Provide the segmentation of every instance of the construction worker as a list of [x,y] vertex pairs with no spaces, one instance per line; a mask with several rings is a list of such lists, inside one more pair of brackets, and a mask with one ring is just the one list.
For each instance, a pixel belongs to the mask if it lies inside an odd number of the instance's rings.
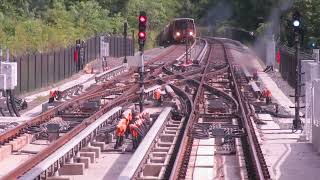
[[139,135],[137,131],[138,127],[134,124],[130,124],[129,126],[131,135],[132,135],[133,149],[136,149],[138,145],[139,141],[138,135]]
[[114,147],[114,149],[116,149],[120,146],[122,146],[123,140],[123,138],[125,134],[127,127],[127,120],[123,118],[124,119],[121,119],[118,123],[116,127],[116,143]]
[[266,104],[270,104],[271,102],[271,98],[272,94],[271,96],[271,91],[267,89],[264,89],[261,94],[260,98],[263,97],[261,98],[265,98],[266,102]]
[[271,102],[271,91],[267,89],[266,92],[266,104],[270,104]]
[[155,99],[158,103],[159,106],[161,103],[161,90],[160,89],[156,89],[153,94],[153,99]]
[[134,149],[136,149],[142,138],[142,137],[146,131],[146,121],[150,119],[150,117],[149,113],[143,112],[136,116],[135,117],[135,122],[129,125],[131,136],[132,134],[133,148]]
[[122,115],[122,116],[126,121],[126,125],[128,126],[131,122],[133,118],[132,117],[132,110],[131,109],[127,109],[129,110],[124,111]]
[[53,90],[55,91],[50,91],[49,98],[49,103],[55,102],[54,101],[55,98],[56,100],[58,95],[57,90]]
[[79,65],[78,67],[79,61],[79,52],[78,48],[74,51],[73,55],[74,53],[73,58],[74,56],[74,61],[76,68],[76,72],[80,71],[79,70]]
[[118,123],[116,127],[116,135],[117,137],[115,147],[114,147],[115,149],[119,147],[120,146],[122,146],[123,140],[124,135],[128,136],[129,131],[128,127],[130,126],[128,125],[132,123],[132,110],[130,109],[128,109],[122,113],[122,118]]

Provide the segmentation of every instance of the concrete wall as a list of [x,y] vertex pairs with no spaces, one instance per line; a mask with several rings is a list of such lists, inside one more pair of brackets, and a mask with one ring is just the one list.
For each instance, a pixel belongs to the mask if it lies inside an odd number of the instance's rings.
[[312,104],[313,106],[311,110],[312,110],[312,114],[311,118],[313,123],[312,124],[312,143],[315,149],[319,152],[320,152],[320,97],[319,99],[320,91],[320,79],[316,79],[318,80],[314,80],[313,85],[313,100]]
[[319,99],[320,93],[320,64],[316,62],[313,59],[312,61],[308,60],[303,60],[302,63],[302,72],[306,73],[302,76],[302,81],[305,85],[302,89],[302,95],[305,95],[305,98],[303,98],[303,102],[304,102],[306,107],[305,110],[305,124],[304,129],[308,139],[311,139],[313,145],[316,150],[320,152],[320,97]]
[[[302,60],[302,64],[301,62],[302,67],[301,72],[306,74],[302,75],[302,81],[305,85],[306,86],[301,88],[302,93],[301,93],[302,95],[306,94],[309,89],[310,92],[312,81],[319,78],[320,78],[320,65],[313,60]],[[304,98],[303,101],[304,102],[306,102]]]

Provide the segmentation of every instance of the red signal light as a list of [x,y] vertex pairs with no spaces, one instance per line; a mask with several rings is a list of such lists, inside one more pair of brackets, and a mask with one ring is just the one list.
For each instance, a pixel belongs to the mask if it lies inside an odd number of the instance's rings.
[[147,19],[146,16],[139,16],[139,22],[141,23],[145,23]]
[[146,12],[142,11],[140,11],[140,14],[138,18],[139,24],[138,29],[139,29],[138,33],[138,37],[139,49],[142,53],[144,49],[144,46],[147,34],[146,35],[147,23],[147,19]]
[[139,32],[138,35],[140,39],[144,39],[146,37],[146,33],[144,32]]

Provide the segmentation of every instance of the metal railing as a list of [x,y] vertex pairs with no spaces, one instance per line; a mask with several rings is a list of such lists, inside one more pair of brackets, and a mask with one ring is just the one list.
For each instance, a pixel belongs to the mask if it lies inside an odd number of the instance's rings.
[[[291,87],[295,87],[296,79],[296,69],[297,63],[295,55],[295,49],[293,48],[288,47],[282,44],[280,44],[279,43],[278,48],[280,51],[280,56],[281,58],[279,66],[279,72],[280,72],[282,77],[286,80]],[[299,59],[302,60],[313,60],[314,58],[310,52],[306,51],[301,51],[299,55]]]

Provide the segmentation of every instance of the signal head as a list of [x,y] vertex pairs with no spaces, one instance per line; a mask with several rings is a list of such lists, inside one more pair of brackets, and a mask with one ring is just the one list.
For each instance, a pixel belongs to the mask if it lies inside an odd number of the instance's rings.
[[147,17],[145,12],[144,11],[140,11],[140,14],[138,19],[139,23],[138,41],[139,45],[139,50],[142,51],[143,51],[144,47],[144,44],[146,39],[147,33],[146,35],[147,23]]
[[297,11],[295,11],[292,15],[292,24],[295,32],[299,32],[301,27],[301,20],[300,20],[301,18],[300,13]]
[[140,15],[139,18],[139,23],[145,23],[147,21],[147,17],[143,15]]
[[138,19],[139,21],[139,23],[141,23],[145,24],[147,22],[147,18],[146,13],[145,11],[140,11],[140,14]]
[[299,27],[300,25],[300,21],[298,20],[294,20],[293,23],[294,28],[295,27]]
[[142,31],[141,30],[138,34],[139,39],[145,39],[146,37],[146,33]]

